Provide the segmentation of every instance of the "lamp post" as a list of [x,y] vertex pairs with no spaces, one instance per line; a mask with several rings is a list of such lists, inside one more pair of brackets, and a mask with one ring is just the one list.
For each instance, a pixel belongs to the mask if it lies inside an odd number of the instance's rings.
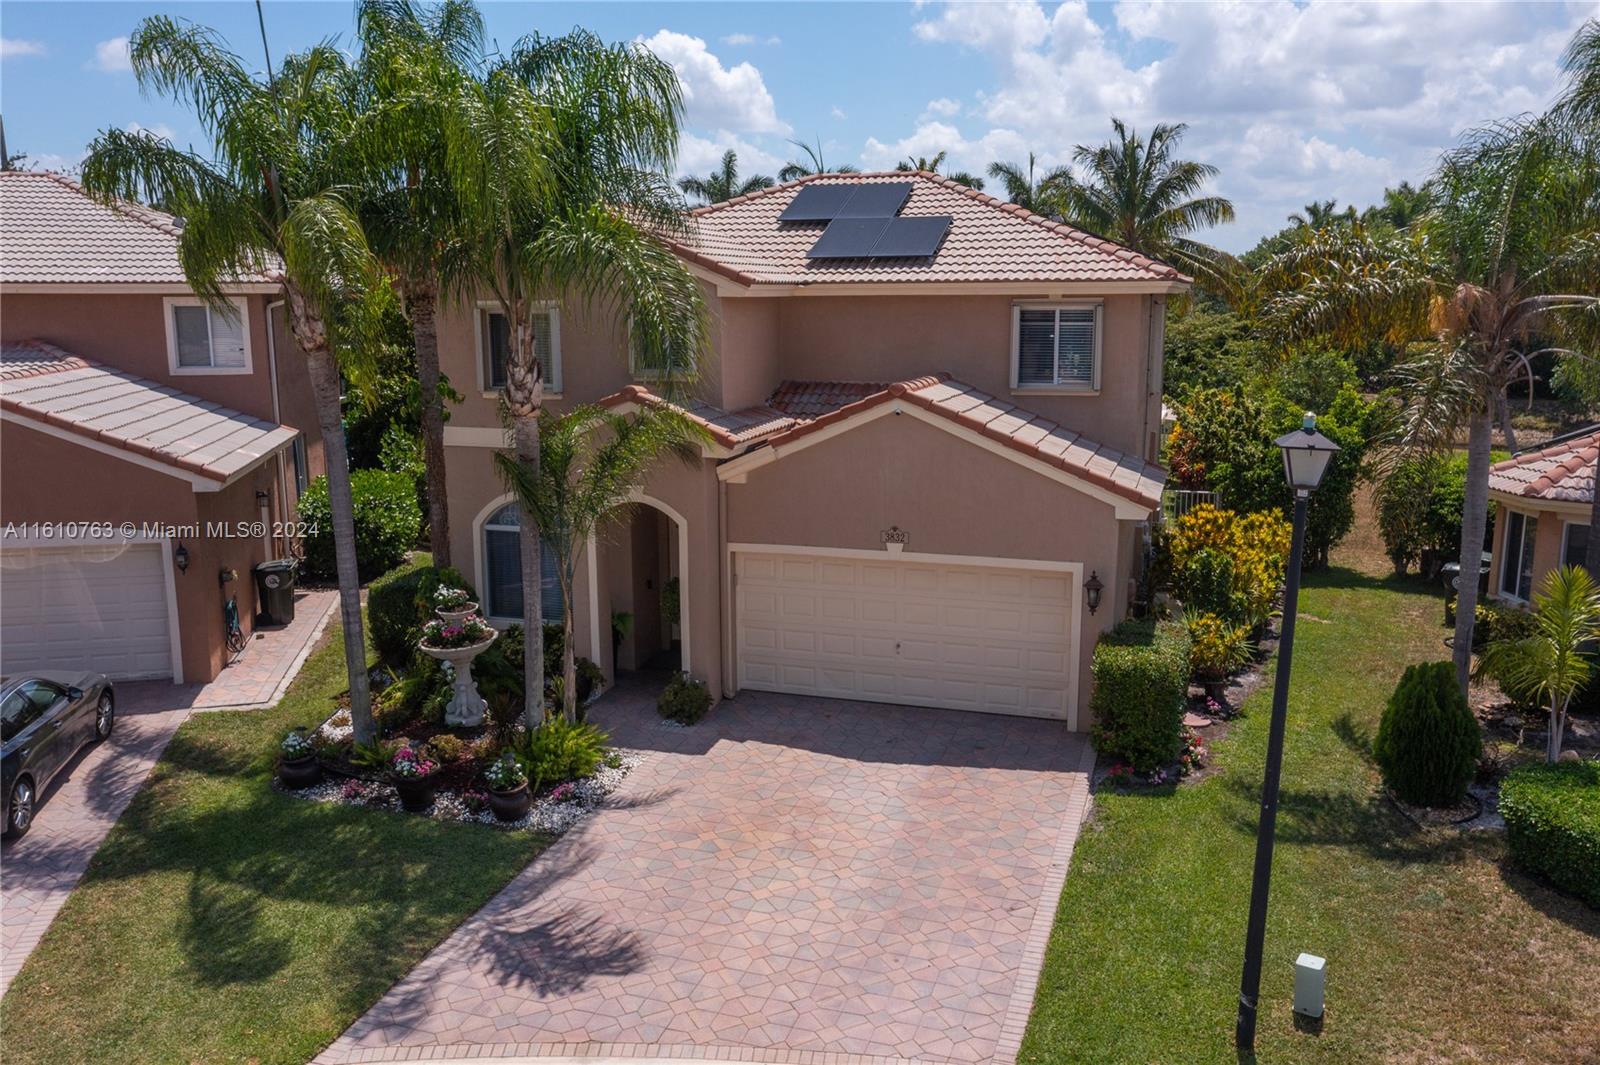
[[1315,415],[1307,411],[1302,428],[1275,440],[1283,455],[1286,478],[1294,493],[1291,552],[1286,571],[1285,597],[1261,805],[1236,1030],[1236,1046],[1241,1053],[1254,1053],[1258,1000],[1283,747],[1295,621],[1309,497],[1321,481],[1331,458],[1340,448],[1315,429]]

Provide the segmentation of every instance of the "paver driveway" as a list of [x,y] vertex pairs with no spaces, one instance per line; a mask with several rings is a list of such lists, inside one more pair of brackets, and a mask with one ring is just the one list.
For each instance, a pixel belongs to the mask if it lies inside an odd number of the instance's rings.
[[874,1058],[967,1062],[1013,1061],[1072,845],[1087,802],[1088,745],[1059,723],[752,693],[722,705],[695,729],[675,729],[656,719],[648,692],[624,688],[601,701],[592,714],[623,745],[657,752],[631,774],[612,802],[549,850],[394,988],[318,1059],[330,1063],[513,1055],[600,1055],[837,1063]]

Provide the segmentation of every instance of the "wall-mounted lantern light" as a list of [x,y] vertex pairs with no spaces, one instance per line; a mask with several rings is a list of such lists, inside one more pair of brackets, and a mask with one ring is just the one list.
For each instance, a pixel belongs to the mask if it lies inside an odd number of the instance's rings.
[[190,559],[188,550],[182,543],[178,543],[174,552],[174,564],[180,573],[186,572]]
[[1091,576],[1084,584],[1084,590],[1086,598],[1086,604],[1091,615],[1095,614],[1100,604],[1104,585],[1097,575],[1097,571],[1092,571]]

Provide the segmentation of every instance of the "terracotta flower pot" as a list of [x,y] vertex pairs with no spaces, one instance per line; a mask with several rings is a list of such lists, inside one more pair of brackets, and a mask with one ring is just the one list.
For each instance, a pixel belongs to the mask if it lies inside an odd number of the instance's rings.
[[532,805],[532,793],[526,781],[512,789],[503,791],[493,789],[489,793],[489,803],[494,816],[499,820],[509,822],[518,821],[527,814]]
[[399,795],[402,807],[405,811],[421,813],[427,810],[434,804],[436,789],[436,773],[428,776],[419,778],[393,777],[393,783]]
[[320,782],[322,775],[321,765],[315,754],[292,760],[286,759],[280,761],[278,768],[278,777],[284,787],[297,790],[309,787]]

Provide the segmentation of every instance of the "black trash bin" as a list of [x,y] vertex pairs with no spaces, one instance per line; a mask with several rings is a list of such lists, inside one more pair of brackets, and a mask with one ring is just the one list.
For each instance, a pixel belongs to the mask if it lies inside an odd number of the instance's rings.
[[261,623],[268,625],[288,625],[294,618],[294,593],[297,571],[297,561],[291,557],[267,561],[256,566],[254,570]]

